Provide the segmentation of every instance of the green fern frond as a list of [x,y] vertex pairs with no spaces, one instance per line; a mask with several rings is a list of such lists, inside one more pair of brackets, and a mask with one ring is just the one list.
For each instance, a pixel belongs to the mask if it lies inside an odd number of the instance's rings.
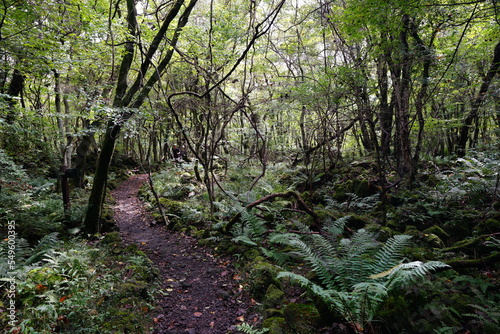
[[[15,257],[16,263],[21,263],[25,257],[29,256],[32,252],[31,246],[29,244],[26,239],[20,238],[16,235],[15,242]],[[2,240],[0,243],[0,259],[2,260],[8,258],[9,245],[8,241]]]
[[350,215],[339,218],[333,222],[330,218],[326,221],[324,226],[323,229],[326,233],[326,235],[330,238],[337,238],[341,236],[345,230],[345,226],[351,217]]
[[396,266],[390,273],[387,277],[387,281],[384,283],[387,287],[390,290],[398,288],[412,284],[419,280],[423,279],[431,272],[436,271],[442,269],[447,269],[452,267],[442,262],[436,261],[431,261],[424,263],[420,261],[414,261],[407,263],[402,263]]
[[378,273],[383,272],[392,268],[401,262],[402,258],[402,251],[410,245],[412,236],[407,235],[397,235],[388,239],[382,248],[378,250],[374,257],[375,261],[371,265],[371,269],[370,267],[372,273]]
[[241,217],[243,229],[247,235],[249,235],[253,237],[262,235],[262,234],[267,231],[265,226],[266,222],[254,214],[253,214],[247,210],[243,210],[245,211],[242,211]]
[[238,243],[250,246],[258,246],[258,244],[251,239],[248,235],[241,235],[231,239],[232,242]]
[[287,253],[275,250],[269,250],[263,247],[260,247],[262,254],[266,257],[271,259],[280,266],[283,266],[290,261],[290,257]]
[[[329,288],[335,286],[337,277],[336,270],[341,264],[339,259],[334,256],[335,253],[321,256],[317,253],[315,248],[310,247],[309,245],[298,238],[294,238],[289,240],[288,244],[296,249],[295,253],[311,266],[312,270],[318,275],[324,285]],[[316,234],[315,238],[316,240],[322,237]]]
[[38,244],[33,251],[33,255],[32,255],[26,260],[25,264],[28,265],[41,261],[44,255],[54,250],[58,246],[60,242],[58,237],[59,233],[55,232],[44,236],[41,240],[39,240]]

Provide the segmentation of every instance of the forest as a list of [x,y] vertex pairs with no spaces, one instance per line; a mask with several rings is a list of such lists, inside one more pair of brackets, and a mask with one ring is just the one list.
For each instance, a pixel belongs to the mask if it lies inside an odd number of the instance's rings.
[[[498,333],[500,322],[500,2],[492,0],[2,0],[0,6],[0,333],[144,333],[357,334],[430,333],[449,334]],[[190,290],[194,283],[165,277],[164,265],[179,255],[164,244],[166,257],[157,262],[158,254],[145,248],[150,240],[130,243],[132,237],[118,222],[118,187],[136,176],[144,181],[126,197],[138,197],[149,222],[134,230],[157,229],[188,240],[222,264],[211,273],[214,281],[229,279],[234,283],[219,291],[218,302],[239,305],[240,314],[226,316],[233,325],[220,329],[215,315],[209,326],[181,328],[180,320],[165,320],[164,306],[176,292]],[[204,321],[208,308],[199,307],[192,320]]]

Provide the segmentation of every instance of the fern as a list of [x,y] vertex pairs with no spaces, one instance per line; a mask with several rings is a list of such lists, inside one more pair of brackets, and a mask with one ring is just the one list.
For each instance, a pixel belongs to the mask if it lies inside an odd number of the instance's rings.
[[38,243],[38,244],[33,251],[34,254],[29,257],[25,262],[26,265],[28,265],[41,261],[44,255],[49,253],[53,251],[60,243],[57,232],[54,232],[43,237]]
[[234,237],[232,241],[237,243],[241,243],[252,246],[258,246],[258,242],[261,235],[267,231],[266,222],[260,218],[246,210],[241,211],[241,222],[236,225],[230,230]]
[[329,222],[324,229],[324,234],[312,234],[298,235],[290,233],[275,237],[270,240],[276,243],[285,244],[294,248],[293,254],[309,264],[312,270],[317,276],[319,284],[301,275],[291,272],[281,272],[277,277],[281,279],[287,278],[298,284],[326,302],[330,307],[338,312],[361,333],[365,325],[371,321],[378,308],[390,292],[425,278],[430,272],[450,267],[444,263],[435,261],[424,263],[419,261],[404,263],[403,249],[409,246],[411,237],[404,235],[399,235],[389,239],[383,246],[374,241],[373,235],[363,230],[356,231],[350,239],[341,237],[347,216],[334,222]]
[[412,237],[407,235],[397,235],[387,240],[385,244],[374,256],[375,260],[371,265],[372,272],[383,272],[391,268],[392,268],[400,262],[402,257],[402,250],[410,245],[410,241]]
[[236,326],[237,329],[242,332],[246,334],[263,334],[269,332],[269,329],[265,328],[261,329],[256,329],[251,325],[247,323],[243,323],[241,324]]

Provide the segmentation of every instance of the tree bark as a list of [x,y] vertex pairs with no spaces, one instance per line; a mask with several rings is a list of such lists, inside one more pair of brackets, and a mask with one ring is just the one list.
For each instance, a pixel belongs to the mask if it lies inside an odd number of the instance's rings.
[[469,139],[469,131],[474,120],[476,120],[478,116],[479,109],[484,101],[489,88],[492,81],[495,76],[500,73],[500,41],[496,46],[494,50],[494,54],[492,62],[489,70],[483,80],[482,84],[476,97],[473,101],[471,105],[471,110],[465,118],[463,122],[462,126],[460,130],[460,134],[456,152],[459,157],[465,156],[466,152],[467,142]]
[[18,69],[14,69],[9,87],[7,93],[10,96],[7,98],[8,106],[8,111],[6,121],[8,124],[12,124],[16,120],[15,106],[17,102],[14,97],[22,96],[22,91],[24,87],[24,82],[25,78]]
[[[135,40],[138,34],[135,0],[127,0],[127,21],[130,39],[125,44],[125,52],[120,67],[115,93],[113,107],[122,112],[118,121],[109,120],[103,141],[89,201],[88,208],[84,223],[86,231],[91,234],[100,231],[100,220],[105,197],[108,173],[118,136],[123,124],[134,115],[134,110],[142,105],[152,88],[160,78],[166,67],[169,63],[182,30],[187,23],[192,10],[198,0],[191,0],[180,17],[173,36],[169,44],[169,50],[152,73],[144,86],[134,84],[129,88],[128,83],[128,77],[133,62],[136,45]],[[184,0],[176,0],[164,20],[162,27],[154,38],[147,52],[148,57],[142,64],[136,80],[143,82],[151,63],[151,59],[158,49],[157,41],[163,40],[171,23],[181,10]]]

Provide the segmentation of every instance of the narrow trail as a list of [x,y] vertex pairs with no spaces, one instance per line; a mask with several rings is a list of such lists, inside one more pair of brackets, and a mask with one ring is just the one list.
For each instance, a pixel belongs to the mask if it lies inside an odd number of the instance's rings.
[[132,176],[111,193],[117,202],[113,208],[117,225],[125,243],[134,243],[149,256],[159,270],[162,293],[157,293],[158,306],[152,315],[155,322],[154,334],[172,333],[209,334],[238,333],[235,326],[256,316],[249,314],[250,300],[242,290],[235,274],[231,259],[214,255],[211,250],[197,245],[197,241],[189,236],[168,230],[163,226],[152,224],[153,219],[147,213],[142,202],[137,196],[139,187],[148,180],[146,174]]

